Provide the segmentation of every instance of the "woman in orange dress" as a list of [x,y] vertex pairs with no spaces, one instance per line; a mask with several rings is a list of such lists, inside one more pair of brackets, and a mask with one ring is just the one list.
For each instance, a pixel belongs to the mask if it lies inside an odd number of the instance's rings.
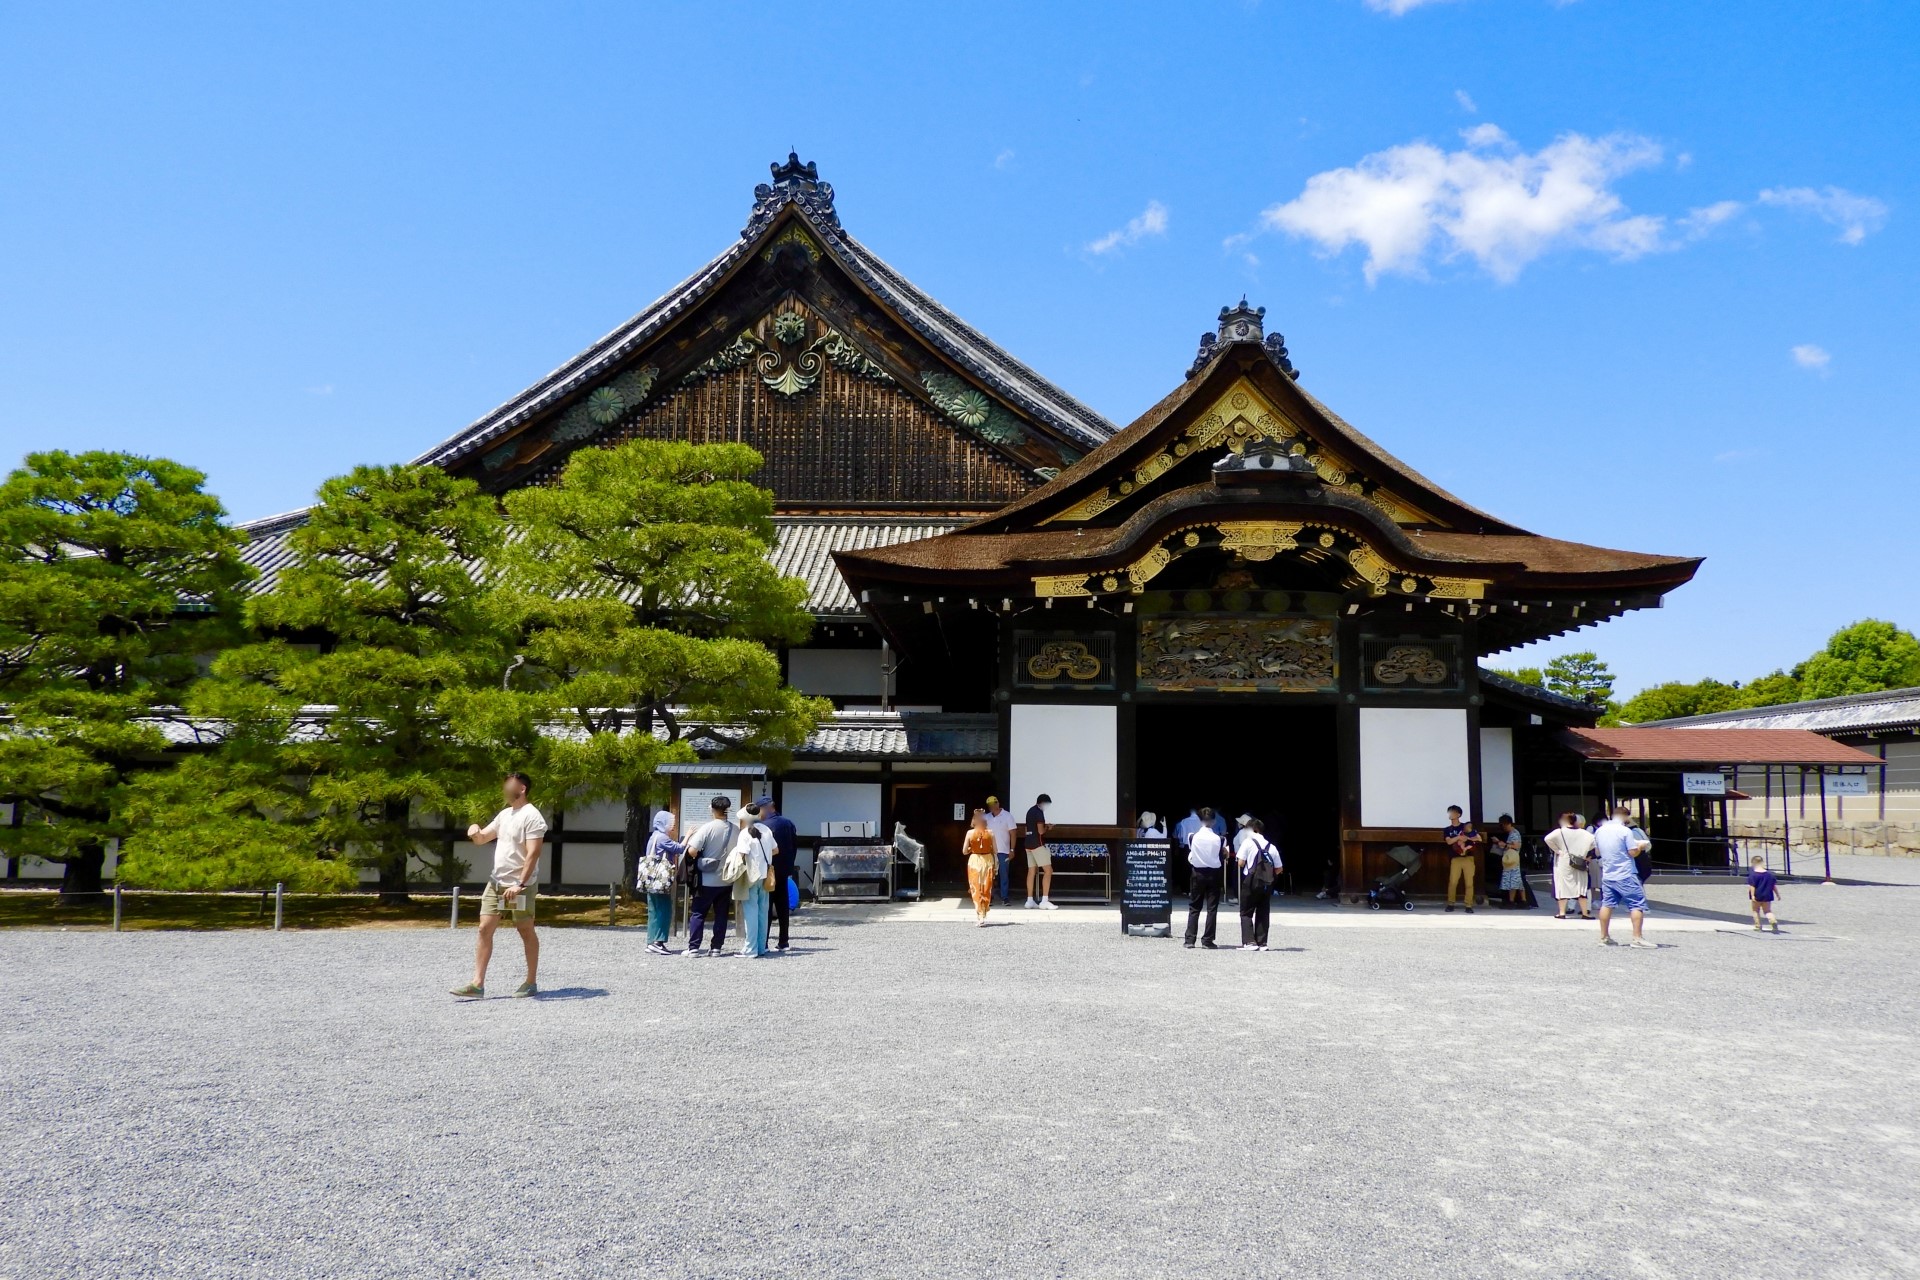
[[967,856],[967,874],[970,893],[976,910],[976,925],[982,927],[986,925],[997,873],[997,864],[993,836],[987,824],[985,810],[974,809],[971,826],[965,838],[964,851]]

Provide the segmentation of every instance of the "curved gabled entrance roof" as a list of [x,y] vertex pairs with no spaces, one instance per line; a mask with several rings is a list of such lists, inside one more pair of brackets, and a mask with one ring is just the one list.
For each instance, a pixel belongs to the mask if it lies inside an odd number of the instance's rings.
[[1414,603],[1458,601],[1493,650],[1553,635],[1653,604],[1696,572],[1699,558],[1633,552],[1541,537],[1481,511],[1420,475],[1299,390],[1282,346],[1263,340],[1259,310],[1224,308],[1217,339],[1204,343],[1194,370],[1178,389],[1059,477],[970,525],[939,537],[835,554],[854,592],[880,587],[894,596],[920,588],[990,589],[1007,595],[1121,597],[1145,591],[1159,572],[1191,551],[1221,550],[1245,562],[1297,557],[1321,567],[1360,601],[1386,596]]

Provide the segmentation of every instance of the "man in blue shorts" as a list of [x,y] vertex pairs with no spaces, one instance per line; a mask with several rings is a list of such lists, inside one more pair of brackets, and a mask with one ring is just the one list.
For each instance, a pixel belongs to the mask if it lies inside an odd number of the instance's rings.
[[1619,945],[1608,935],[1613,910],[1617,907],[1629,910],[1632,930],[1631,948],[1650,948],[1655,945],[1642,939],[1642,931],[1646,900],[1635,857],[1641,851],[1651,847],[1651,842],[1636,835],[1630,824],[1632,810],[1623,805],[1615,807],[1614,816],[1595,831],[1596,849],[1602,868],[1602,900],[1599,914],[1600,944],[1606,946]]

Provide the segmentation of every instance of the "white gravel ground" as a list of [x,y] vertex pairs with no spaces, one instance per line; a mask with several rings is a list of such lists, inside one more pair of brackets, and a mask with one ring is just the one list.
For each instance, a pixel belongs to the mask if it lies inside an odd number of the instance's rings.
[[[1358,912],[1276,924],[1272,953],[1199,952],[1101,927],[1051,927],[1016,909],[996,928],[848,911],[803,916],[792,955],[756,962],[648,958],[634,931],[545,930],[545,998],[458,1003],[445,995],[469,963],[471,929],[198,934],[0,933],[0,1004],[7,1010],[0,1123],[0,1277],[1005,1276],[1711,1277],[1920,1275],[1919,886],[1788,888],[1788,934],[1757,938],[1737,923],[1741,891],[1673,885],[1664,900],[1694,913],[1654,951],[1600,950],[1589,926],[1494,927],[1502,912],[1416,929]],[[518,980],[518,943],[503,936],[492,989]]]

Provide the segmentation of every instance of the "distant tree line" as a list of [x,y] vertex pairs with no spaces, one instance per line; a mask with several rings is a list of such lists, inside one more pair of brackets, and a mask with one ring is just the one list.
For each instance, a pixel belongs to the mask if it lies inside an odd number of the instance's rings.
[[707,753],[781,764],[830,708],[785,687],[774,646],[806,639],[805,585],[772,569],[772,495],[749,481],[763,460],[746,446],[636,442],[578,451],[553,484],[496,498],[433,467],[362,467],[321,485],[317,503],[290,536],[292,562],[263,584],[241,558],[245,542],[197,471],[174,462],[109,452],[33,454],[0,485],[0,800],[17,806],[18,824],[0,827],[0,853],[64,864],[64,894],[99,893],[109,846],[118,841],[120,882],[162,888],[350,888],[372,867],[384,895],[404,895],[411,866],[451,877],[447,843],[421,831],[428,818],[490,813],[503,769],[530,770],[548,803],[622,803],[630,863],[647,831],[647,806],[665,798],[657,766]]
[[1594,652],[1573,653],[1551,659],[1545,666],[1499,670],[1495,673],[1602,707],[1601,724],[1627,724],[1920,686],[1920,638],[1890,622],[1867,618],[1836,631],[1819,651],[1792,667],[1744,681],[1724,682],[1711,678],[1693,682],[1668,682],[1644,689],[1622,703],[1613,701],[1614,674]]

